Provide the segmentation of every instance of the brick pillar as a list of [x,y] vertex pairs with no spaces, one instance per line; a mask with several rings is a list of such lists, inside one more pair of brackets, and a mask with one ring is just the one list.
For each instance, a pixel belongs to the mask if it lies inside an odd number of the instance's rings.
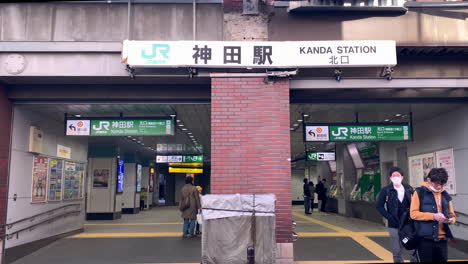
[[270,84],[265,84],[263,78],[212,78],[211,114],[211,190],[213,194],[232,194],[236,193],[247,194],[272,193],[277,197],[276,207],[277,235],[276,239],[278,243],[290,243],[292,231],[292,213],[291,174],[289,158],[290,158],[290,128],[289,79],[282,79]]
[[[11,105],[7,97],[5,87],[0,86],[0,122],[1,126],[0,133],[0,226],[6,223],[7,204],[8,204],[7,198],[8,192],[8,181],[9,161],[10,145],[11,123]],[[2,263],[3,255],[3,245],[0,245],[0,263]],[[0,235],[4,235],[4,230],[0,230]]]

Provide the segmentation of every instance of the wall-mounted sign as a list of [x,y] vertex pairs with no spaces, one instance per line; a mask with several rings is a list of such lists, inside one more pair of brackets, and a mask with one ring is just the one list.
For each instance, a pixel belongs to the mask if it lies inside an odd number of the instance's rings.
[[335,152],[307,152],[306,160],[309,161],[334,161],[335,159]]
[[66,135],[73,136],[89,136],[90,134],[90,120],[67,120],[66,127]]
[[203,163],[169,163],[168,165],[170,166],[179,167],[203,167]]
[[451,194],[455,194],[456,192],[456,179],[455,174],[454,157],[453,150],[452,148],[450,149],[443,150],[435,152],[436,156],[436,167],[441,168],[445,168],[447,172],[448,176],[448,180],[446,185],[445,187],[448,193]]
[[40,203],[46,201],[47,177],[49,166],[49,158],[42,156],[34,156],[33,166],[32,181],[32,203]]
[[71,148],[64,146],[58,144],[57,147],[57,156],[61,158],[70,159],[71,159]]
[[150,168],[149,175],[149,192],[153,192],[154,190],[154,182],[155,174],[155,170],[154,168]]
[[194,162],[200,163],[198,162],[203,162],[203,155],[191,155],[189,156],[183,156],[183,162],[189,162],[187,163]]
[[168,156],[167,159],[168,162],[182,162],[183,158],[183,156]]
[[340,41],[293,41],[281,42],[277,41],[259,42],[197,41],[133,41],[125,40],[123,44],[122,61],[127,64],[134,67],[212,67],[235,68],[295,68],[302,67],[306,68],[319,67],[356,67],[379,66],[396,66],[396,42],[391,40]]
[[59,159],[50,159],[49,161],[49,165],[48,186],[49,186],[48,191],[48,201],[58,201],[62,200],[62,187],[63,165],[63,161]]
[[156,163],[167,163],[168,161],[168,156],[164,156],[158,155],[156,157]]
[[[71,136],[126,136],[131,135],[135,136],[142,135],[174,135],[174,124],[173,120],[141,120],[138,119],[134,120],[67,120],[66,135]],[[81,124],[84,128],[87,124],[87,129],[83,128],[80,132],[78,129]]]
[[203,173],[203,169],[201,168],[179,168],[169,167],[169,173]]
[[141,164],[137,164],[137,173],[136,171],[137,179],[136,188],[136,192],[141,192],[142,182],[142,166]]
[[84,177],[84,173],[85,167],[83,163],[69,162],[65,161],[64,170],[64,193],[63,200],[73,200],[82,198],[82,189]]
[[117,177],[116,192],[119,193],[123,193],[124,185],[124,160],[118,159],[117,170]]
[[306,125],[305,130],[305,137],[306,141],[407,141],[412,140],[412,138],[409,124],[345,124],[341,125],[337,124],[329,125]]
[[108,188],[109,181],[110,171],[109,169],[94,169],[93,174],[93,188]]
[[156,163],[202,163],[203,161],[203,155],[193,155],[183,156],[179,155],[175,156],[169,156],[157,155],[156,158]]

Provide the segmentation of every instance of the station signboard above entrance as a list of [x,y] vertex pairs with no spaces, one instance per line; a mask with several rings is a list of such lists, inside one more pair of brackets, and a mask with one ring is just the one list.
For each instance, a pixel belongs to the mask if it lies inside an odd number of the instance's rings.
[[335,161],[335,152],[307,152],[306,160],[309,161]]
[[395,41],[387,40],[343,41],[309,41],[261,42],[197,41],[133,41],[125,40],[123,44],[122,62],[132,67],[159,67],[163,68],[178,67],[236,68],[305,68],[328,67],[368,67],[393,66],[397,64],[396,47]]
[[348,124],[305,124],[305,141],[314,142],[343,141],[347,142],[354,141],[358,141],[362,142],[369,141],[408,141],[412,140],[411,128],[408,123],[376,124],[377,123],[367,124],[359,124],[352,123]]
[[161,135],[174,135],[175,126],[174,125],[174,121],[169,119],[168,120],[138,119],[131,120],[127,119],[109,120],[86,120],[66,120],[66,136],[116,136]]

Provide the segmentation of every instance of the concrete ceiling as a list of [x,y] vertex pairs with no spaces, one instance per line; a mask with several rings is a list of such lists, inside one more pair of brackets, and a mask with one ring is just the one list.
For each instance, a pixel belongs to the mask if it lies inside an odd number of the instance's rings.
[[[82,115],[82,117],[118,117],[121,113],[126,117],[154,117],[169,116],[177,113],[177,120],[181,120],[177,124],[175,136],[150,136],[138,137],[134,139],[126,137],[90,137],[90,144],[98,144],[106,142],[117,143],[130,151],[143,152],[150,159],[154,159],[155,153],[146,147],[156,148],[156,144],[164,143],[173,144],[193,144],[188,134],[190,131],[198,143],[202,145],[205,159],[210,160],[211,140],[210,130],[211,126],[211,113],[209,104],[67,104],[26,104],[21,106],[63,123],[65,113],[72,115]],[[290,124],[291,140],[291,155],[293,160],[305,156],[306,149],[313,149],[321,151],[334,149],[334,143],[305,143],[303,139],[303,127],[301,122],[303,113],[310,115],[303,121],[311,123],[355,122],[357,112],[360,122],[383,122],[387,119],[397,122],[409,122],[409,113],[413,113],[413,122],[417,123],[465,105],[461,103],[377,103],[355,104],[338,104],[320,103],[318,104],[291,104],[291,120]],[[401,117],[396,117],[395,114],[401,114]],[[137,141],[143,142],[144,146]],[[186,131],[181,129],[186,127]]]
[[151,160],[155,159],[155,152],[147,148],[149,147],[155,149],[157,144],[180,144],[195,145],[188,133],[192,133],[197,143],[202,145],[205,158],[209,160],[211,147],[210,134],[210,104],[175,104],[171,105],[165,104],[66,104],[27,104],[19,106],[33,111],[59,122],[64,122],[66,112],[70,118],[76,115],[81,115],[81,117],[99,117],[110,118],[119,117],[121,113],[126,117],[168,117],[176,113],[176,125],[175,136],[154,136],[124,137],[89,137],[90,145],[109,144],[119,144],[125,151],[134,152],[139,152],[146,158]]

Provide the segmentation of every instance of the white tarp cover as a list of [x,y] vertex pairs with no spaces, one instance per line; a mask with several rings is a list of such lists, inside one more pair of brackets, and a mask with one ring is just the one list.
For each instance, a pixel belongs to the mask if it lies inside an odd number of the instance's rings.
[[276,198],[274,194],[258,194],[254,195],[240,194],[234,194],[230,195],[204,195],[202,198],[202,209],[203,219],[206,220],[239,216],[251,216],[253,211],[253,205],[255,205],[256,216],[274,216],[275,210],[275,204]]
[[[203,196],[202,201],[203,222],[202,229],[202,264],[242,264],[247,263],[247,250],[248,246],[253,245],[252,233],[253,221],[252,211],[253,207],[253,195],[244,195],[237,194],[233,195],[207,195]],[[272,194],[262,194],[260,195],[255,195],[255,237],[256,241],[255,246],[255,263],[262,264],[274,264],[276,261],[276,225],[274,212],[276,197]]]

